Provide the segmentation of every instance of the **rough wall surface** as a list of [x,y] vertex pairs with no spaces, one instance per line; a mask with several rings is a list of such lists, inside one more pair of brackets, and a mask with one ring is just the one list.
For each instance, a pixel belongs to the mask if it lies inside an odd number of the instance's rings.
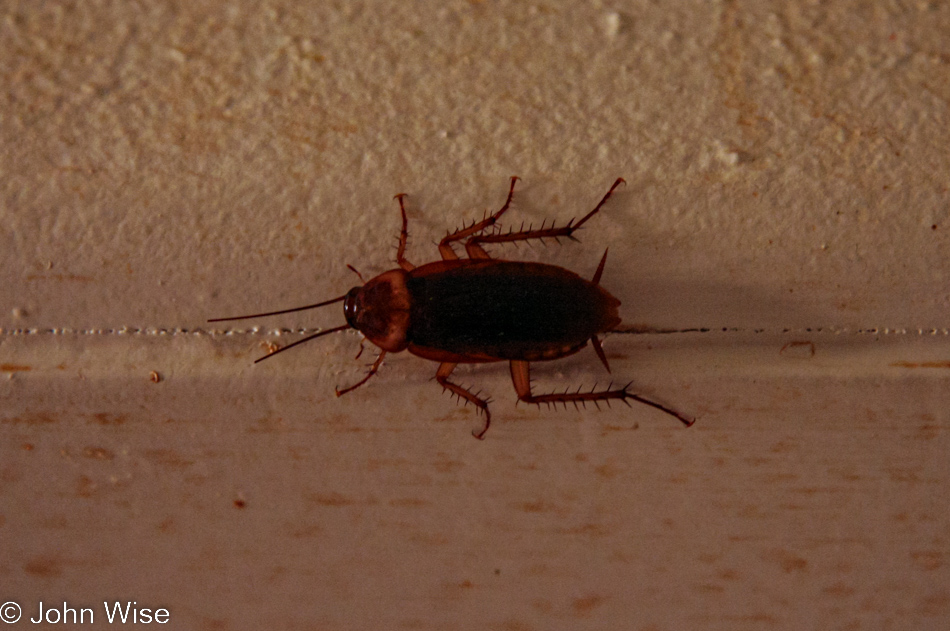
[[[18,603],[25,628],[39,608],[92,608],[95,626],[109,627],[102,601],[169,611],[169,628],[194,629],[935,629],[950,626],[950,412],[950,50],[950,5],[938,2],[290,2],[50,2],[5,0],[0,6],[0,603]],[[611,248],[603,283],[621,300],[626,329],[605,342],[613,378],[700,419],[688,430],[648,407],[556,411],[518,405],[504,366],[459,367],[457,379],[493,396],[494,425],[483,443],[469,437],[481,420],[439,392],[433,363],[397,354],[368,385],[338,400],[332,387],[358,381],[370,348],[356,363],[357,334],[338,334],[252,367],[252,360],[313,330],[343,323],[338,306],[267,320],[208,326],[206,318],[285,308],[336,296],[358,282],[347,262],[369,277],[393,266],[399,219],[394,193],[407,193],[412,262],[434,261],[440,236],[502,204],[510,175],[523,177],[505,226],[567,220],[589,211],[618,175],[628,182],[574,243],[491,247],[492,255],[554,262],[590,277],[606,247]],[[538,391],[608,381],[590,349],[536,369]],[[710,330],[642,335],[644,328]]]

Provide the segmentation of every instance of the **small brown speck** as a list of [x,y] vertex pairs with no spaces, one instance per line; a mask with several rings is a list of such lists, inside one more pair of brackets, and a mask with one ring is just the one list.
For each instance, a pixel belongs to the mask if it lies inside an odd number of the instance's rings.
[[312,494],[307,497],[307,499],[321,506],[333,506],[338,507],[351,505],[355,503],[355,501],[338,493],[330,493],[328,494]]
[[788,356],[798,358],[814,357],[816,350],[815,344],[810,341],[798,341],[792,341],[784,345],[780,350],[780,354],[784,355],[789,350]]
[[79,497],[88,498],[93,496],[99,486],[90,478],[84,475],[80,475],[76,483],[76,495]]
[[776,562],[782,569],[785,573],[802,572],[807,571],[808,565],[807,560],[789,551],[779,549],[771,552],[767,556],[768,560]]
[[603,602],[603,598],[597,595],[591,595],[586,597],[573,599],[572,605],[574,610],[577,614],[587,614]]
[[939,569],[943,564],[943,553],[938,550],[927,550],[925,551],[917,551],[911,553],[911,557],[916,564],[927,571],[931,571]]
[[235,499],[233,503],[236,508],[241,509],[245,508],[246,506],[246,501],[242,499]]
[[114,454],[107,449],[100,447],[90,447],[83,448],[83,456],[87,458],[98,460],[111,460],[114,458]]
[[844,597],[849,596],[854,593],[855,590],[851,587],[841,581],[823,588],[822,592],[829,595],[837,597]]
[[2,363],[4,364],[0,364],[0,372],[6,372],[10,373],[21,372],[26,372],[32,370],[32,367],[27,365],[21,365],[6,363]]
[[30,560],[22,567],[27,574],[43,578],[52,578],[60,576],[62,572],[61,563],[58,558],[42,556]]
[[158,383],[162,381],[162,376],[156,371],[151,371],[149,374],[149,378],[151,382],[156,383]]
[[33,444],[29,443],[24,443],[21,445],[21,449],[25,451],[31,451],[35,448]]
[[921,362],[899,361],[891,362],[890,367],[913,368],[950,368],[950,361],[929,361]]
[[116,415],[111,415],[107,413],[96,413],[92,415],[95,422],[101,425],[123,425],[127,420],[127,416],[122,414]]

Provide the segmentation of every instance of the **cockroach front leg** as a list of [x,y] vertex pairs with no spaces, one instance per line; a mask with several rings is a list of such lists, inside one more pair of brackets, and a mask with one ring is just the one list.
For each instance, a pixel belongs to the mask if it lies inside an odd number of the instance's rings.
[[[459,241],[477,234],[494,225],[503,214],[509,209],[513,196],[515,184],[519,178],[512,175],[508,196],[502,208],[483,220],[475,223],[467,228],[457,230],[443,238],[438,245],[443,260],[455,260],[459,258],[450,245],[453,241]],[[487,259],[491,258],[483,249],[478,248],[474,255],[472,251],[466,246],[470,258],[478,258]]]
[[629,406],[627,399],[632,399],[660,410],[676,418],[688,427],[694,423],[694,419],[689,419],[673,410],[628,391],[629,384],[621,389],[608,390],[596,392],[573,392],[555,393],[543,395],[532,395],[530,383],[530,363],[522,360],[514,360],[509,363],[513,383],[519,400],[538,405],[543,403],[552,404],[582,403],[591,402],[608,401],[612,399],[619,399]]
[[347,393],[352,391],[366,383],[372,376],[376,374],[386,354],[386,351],[380,351],[379,355],[364,378],[357,383],[349,387],[343,389],[341,390],[338,386],[335,391],[337,398]]
[[448,380],[448,378],[457,365],[456,363],[442,362],[437,371],[436,378],[437,382],[445,389],[449,390],[458,396],[472,403],[484,412],[485,416],[485,421],[484,426],[480,432],[472,432],[473,436],[482,440],[490,425],[491,417],[488,407],[488,401],[480,398],[473,393],[459,385]]
[[592,217],[599,212],[618,186],[626,181],[619,177],[595,208],[575,223],[573,219],[566,225],[559,228],[555,227],[535,229],[512,231],[507,233],[484,235],[474,234],[466,243],[465,247],[471,258],[490,258],[480,244],[485,243],[500,243],[550,238],[573,238],[573,233]]
[[407,217],[403,200],[407,196],[403,192],[393,197],[399,201],[402,222],[397,253],[397,262],[402,269],[409,272],[415,269],[415,265],[406,260],[404,256],[408,240]]

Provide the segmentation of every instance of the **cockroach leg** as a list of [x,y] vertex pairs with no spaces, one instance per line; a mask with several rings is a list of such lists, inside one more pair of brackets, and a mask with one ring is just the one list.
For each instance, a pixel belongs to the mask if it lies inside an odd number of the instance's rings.
[[695,419],[691,419],[663,405],[627,391],[632,382],[626,385],[623,390],[626,396],[627,397],[622,400],[629,405],[626,401],[626,398],[630,398],[636,401],[655,408],[666,413],[667,414],[676,418],[683,423],[686,427],[690,427],[695,423]]
[[572,402],[593,402],[599,409],[599,402],[603,401],[608,404],[611,399],[618,399],[629,405],[626,399],[632,399],[660,410],[676,418],[688,427],[694,423],[694,419],[688,419],[679,413],[660,404],[649,400],[628,391],[630,384],[620,389],[608,389],[603,391],[577,392],[554,393],[543,395],[532,395],[530,383],[530,363],[522,360],[514,360],[509,363],[513,383],[519,400],[534,404],[552,404]]
[[578,221],[571,220],[567,225],[557,228],[553,226],[548,228],[533,229],[522,231],[485,235],[474,234],[466,243],[466,248],[471,257],[472,251],[485,253],[479,244],[484,243],[503,243],[539,239],[564,237],[573,239],[573,233],[600,210],[618,186],[625,182],[622,178],[618,178],[596,207]]
[[339,397],[347,393],[352,391],[366,383],[373,375],[375,375],[382,363],[383,359],[386,355],[386,351],[380,351],[379,355],[364,378],[357,383],[351,386],[341,390],[338,386],[336,389],[336,396]]
[[611,196],[616,188],[621,184],[627,184],[623,178],[617,178],[617,179],[595,208],[591,211],[575,224],[571,221],[569,225],[573,225],[574,229],[578,228],[597,213],[603,206]]
[[361,282],[365,284],[365,280],[362,275],[355,267],[350,264],[346,264],[347,268],[358,276]]
[[491,418],[487,400],[480,398],[465,388],[448,380],[449,376],[458,364],[449,362],[442,362],[439,367],[436,374],[436,380],[442,387],[473,404],[483,411],[485,415],[485,422],[483,428],[478,432],[472,431],[473,436],[481,440],[484,436],[490,426]]
[[[515,185],[519,178],[512,175],[508,196],[502,208],[481,221],[474,223],[467,228],[458,230],[448,235],[441,240],[438,247],[443,260],[457,260],[458,256],[451,247],[452,242],[462,240],[477,234],[494,225],[503,214],[509,209],[513,196]],[[491,258],[481,247],[475,246],[474,255],[467,242],[466,249],[471,258],[491,259]]]
[[466,242],[465,247],[466,251],[470,259],[480,259],[484,260],[491,259],[491,257],[479,244],[470,239]]
[[452,234],[449,234],[439,243],[438,248],[443,260],[458,260],[458,256],[447,242],[447,240],[451,238]]
[[408,272],[412,271],[416,266],[406,260],[404,256],[408,239],[408,224],[406,212],[404,206],[404,199],[407,195],[401,192],[393,198],[398,200],[400,207],[402,223],[397,252],[397,262],[401,268]]
[[591,338],[591,342],[595,352],[609,374],[611,372],[608,361],[602,347],[600,340],[595,336]]

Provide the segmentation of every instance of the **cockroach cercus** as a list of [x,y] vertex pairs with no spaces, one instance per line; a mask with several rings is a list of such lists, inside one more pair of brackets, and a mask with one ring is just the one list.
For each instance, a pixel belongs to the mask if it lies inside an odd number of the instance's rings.
[[[599,285],[606,261],[606,250],[591,281],[556,265],[493,259],[482,245],[565,237],[576,241],[573,234],[600,210],[624,179],[618,178],[596,207],[575,223],[573,219],[563,226],[503,232],[491,229],[509,209],[518,177],[512,177],[507,198],[502,208],[481,221],[447,234],[437,245],[442,259],[417,267],[404,258],[408,236],[404,194],[397,195],[402,221],[396,256],[398,267],[383,273],[342,296],[324,302],[286,310],[210,320],[216,322],[285,314],[342,302],[347,324],[316,333],[255,361],[260,361],[317,337],[353,328],[359,331],[381,350],[365,377],[350,387],[335,390],[338,397],[359,387],[377,372],[386,354],[405,351],[440,364],[434,378],[444,388],[484,412],[484,427],[472,435],[481,440],[491,424],[487,399],[448,379],[458,363],[509,362],[511,378],[519,400],[533,404],[582,404],[634,400],[670,414],[689,427],[694,421],[673,410],[629,391],[630,384],[621,388],[534,395],[531,390],[530,362],[552,360],[574,354],[590,343],[608,372],[610,368],[598,336],[616,328],[622,322],[618,314],[619,301]],[[451,245],[462,240],[469,258],[460,259]]]

